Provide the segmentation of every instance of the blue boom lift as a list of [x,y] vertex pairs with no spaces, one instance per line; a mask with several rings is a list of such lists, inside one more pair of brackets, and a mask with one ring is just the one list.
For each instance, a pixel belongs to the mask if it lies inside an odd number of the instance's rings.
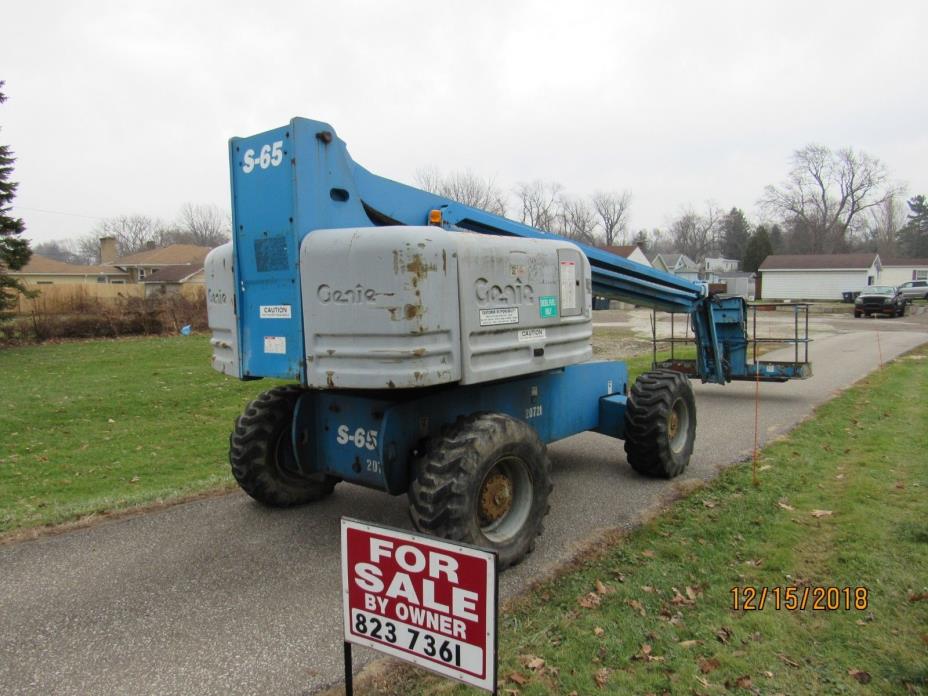
[[[298,118],[285,126],[250,137],[231,139],[229,148],[233,199],[233,242],[211,252],[206,264],[214,368],[241,379],[280,378],[294,383],[262,393],[237,420],[230,441],[230,461],[237,483],[256,500],[275,507],[306,503],[326,496],[343,480],[397,494],[408,493],[412,521],[420,531],[496,549],[501,568],[518,562],[532,549],[549,507],[550,476],[545,444],[588,429],[624,440],[629,464],[643,475],[671,478],[685,470],[692,452],[697,418],[694,397],[686,373],[720,385],[732,380],[783,381],[811,376],[809,362],[796,359],[789,363],[749,361],[748,308],[742,297],[713,296],[705,286],[373,174],[356,164],[330,124]],[[625,362],[591,362],[592,296],[616,299],[690,317],[696,358],[658,363],[629,388]]]

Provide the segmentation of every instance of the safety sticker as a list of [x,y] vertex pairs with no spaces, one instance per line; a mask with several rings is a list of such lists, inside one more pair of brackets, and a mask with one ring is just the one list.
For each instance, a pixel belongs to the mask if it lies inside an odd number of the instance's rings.
[[481,309],[479,312],[479,320],[480,326],[489,326],[511,324],[519,324],[519,312],[517,307],[510,307],[508,308],[501,308]]
[[561,308],[572,308],[576,306],[576,263],[572,261],[562,261],[560,264],[560,284]]
[[267,354],[286,354],[286,337],[268,336],[264,336],[264,352]]
[[539,299],[539,312],[541,318],[552,318],[557,317],[558,313],[557,300],[557,296],[541,296]]
[[519,331],[518,340],[520,342],[534,342],[544,340],[546,339],[546,330],[543,328],[535,328],[531,329],[524,329]]
[[259,316],[262,319],[291,319],[291,305],[260,305]]

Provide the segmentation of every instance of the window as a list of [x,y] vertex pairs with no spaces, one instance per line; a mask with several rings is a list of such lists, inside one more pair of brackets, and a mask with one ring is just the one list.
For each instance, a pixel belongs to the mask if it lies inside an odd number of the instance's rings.
[[106,284],[107,280],[106,276],[97,276],[96,281],[98,283]]
[[53,284],[53,281],[45,280],[38,280],[37,279],[36,284],[40,285]]
[[928,269],[923,270],[914,270],[914,280],[928,280]]
[[118,280],[113,280],[112,279],[111,284],[125,284],[125,280],[120,279]]
[[139,268],[138,271],[138,277],[140,280],[145,278],[146,277],[146,273],[144,268]]

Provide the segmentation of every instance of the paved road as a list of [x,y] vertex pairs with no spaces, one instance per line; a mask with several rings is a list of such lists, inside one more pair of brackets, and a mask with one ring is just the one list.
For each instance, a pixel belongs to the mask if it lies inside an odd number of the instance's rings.
[[[312,507],[288,511],[266,511],[237,493],[59,535],[0,548],[0,691],[6,694],[305,694],[339,680],[341,673],[341,627],[338,558],[338,521],[342,514],[408,528],[404,498],[392,498],[343,484],[329,500]],[[530,559],[501,578],[503,596],[511,595],[573,555],[581,543],[603,529],[632,526],[645,510],[659,501],[670,483],[642,479],[628,470],[621,443],[589,432],[551,446],[555,491],[545,533]],[[816,377],[806,382],[761,386],[761,434],[763,441],[788,429],[821,403],[877,366],[881,349],[883,361],[928,340],[928,324],[913,321],[907,326],[848,320],[845,332],[821,338],[812,345]],[[708,479],[722,466],[748,455],[753,441],[753,384],[696,387],[699,418],[696,450],[687,478]],[[358,650],[357,665],[374,654]]]

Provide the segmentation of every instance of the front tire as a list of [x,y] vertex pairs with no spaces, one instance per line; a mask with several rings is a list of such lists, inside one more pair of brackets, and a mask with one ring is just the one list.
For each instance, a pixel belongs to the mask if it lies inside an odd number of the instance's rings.
[[685,375],[669,370],[656,370],[639,376],[632,389],[628,399],[625,415],[625,449],[628,461],[635,471],[646,476],[660,478],[673,478],[682,473],[688,465],[694,447],[696,424],[695,398],[688,379]]
[[425,444],[425,450],[414,462],[414,479],[409,491],[410,517],[415,527],[422,532],[495,550],[498,555],[498,568],[502,570],[518,563],[533,550],[536,538],[543,531],[543,518],[549,511],[548,497],[552,487],[550,480],[550,462],[543,442],[529,425],[508,415],[497,413],[479,413],[459,419],[438,437]]
[[302,391],[299,386],[283,386],[266,391],[249,403],[244,412],[236,421],[230,440],[230,463],[233,475],[240,487],[251,497],[261,503],[273,507],[288,507],[318,500],[330,494],[339,479],[322,474],[309,476],[302,473],[297,465],[290,439],[295,405]]

